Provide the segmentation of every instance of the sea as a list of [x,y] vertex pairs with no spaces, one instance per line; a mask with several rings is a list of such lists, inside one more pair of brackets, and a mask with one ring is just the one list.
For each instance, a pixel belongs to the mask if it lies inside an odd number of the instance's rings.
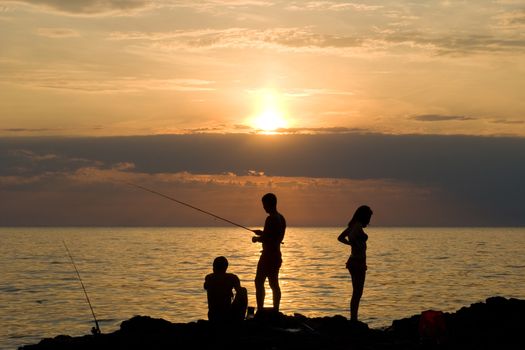
[[[223,255],[229,260],[228,272],[237,274],[249,293],[249,305],[255,306],[254,277],[261,246],[251,242],[251,233],[236,227],[193,227],[117,228],[113,227],[43,228],[0,228],[0,349],[12,349],[62,334],[76,336],[88,334],[95,323],[81,284],[64,244],[68,247],[103,333],[118,330],[121,322],[137,315],[146,315],[175,322],[190,322],[207,318],[206,292],[203,288],[204,276],[211,272],[213,258]],[[374,328],[388,327],[393,320],[411,316],[429,309],[451,312],[493,296],[525,299],[525,228],[441,228],[375,227],[366,228],[368,235],[368,268],[363,298],[360,307],[360,319]],[[341,315],[348,317],[352,283],[345,265],[350,248],[338,242],[337,237],[344,227],[289,227],[282,247],[283,261],[280,276],[282,294],[281,311],[286,314],[299,313],[309,317]],[[271,290],[267,287],[266,307],[271,305]]]

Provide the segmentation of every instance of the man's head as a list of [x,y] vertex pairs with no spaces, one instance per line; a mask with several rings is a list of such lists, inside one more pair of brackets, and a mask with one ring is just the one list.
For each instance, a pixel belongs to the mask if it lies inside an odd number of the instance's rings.
[[216,258],[215,257],[213,264],[213,272],[216,273],[225,273],[228,267],[228,261],[224,256],[220,256]]
[[277,198],[275,194],[271,193],[266,193],[262,198],[262,203],[265,210],[265,211],[269,213],[276,210],[277,202]]

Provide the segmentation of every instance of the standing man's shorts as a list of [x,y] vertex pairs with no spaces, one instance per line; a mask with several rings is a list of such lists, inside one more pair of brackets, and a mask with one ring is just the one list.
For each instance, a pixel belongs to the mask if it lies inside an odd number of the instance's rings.
[[280,268],[282,264],[282,260],[281,253],[271,254],[266,254],[263,252],[258,262],[256,275],[269,276],[273,275],[278,274]]

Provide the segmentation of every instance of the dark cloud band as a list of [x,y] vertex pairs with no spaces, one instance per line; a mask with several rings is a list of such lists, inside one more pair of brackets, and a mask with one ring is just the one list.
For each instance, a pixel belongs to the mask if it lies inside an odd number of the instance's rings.
[[[316,178],[374,181],[391,181],[421,188],[433,188],[447,198],[457,207],[478,208],[476,212],[486,217],[482,221],[500,225],[512,225],[525,224],[522,207],[525,190],[522,185],[525,174],[525,138],[421,135],[347,134],[306,135],[252,135],[244,134],[222,135],[212,134],[90,138],[5,138],[0,141],[0,176],[15,182],[15,178],[28,178],[59,173],[74,173],[86,168],[117,170],[122,173],[153,175],[186,173],[190,174],[248,176],[263,173],[265,177]],[[402,192],[398,201],[403,202]]]

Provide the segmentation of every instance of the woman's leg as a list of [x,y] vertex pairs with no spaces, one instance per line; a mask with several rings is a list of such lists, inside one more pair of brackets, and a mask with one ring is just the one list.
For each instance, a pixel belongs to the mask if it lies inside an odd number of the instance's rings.
[[356,269],[352,269],[351,273],[352,285],[353,290],[351,299],[350,304],[350,312],[352,321],[358,321],[358,312],[360,300],[362,296],[363,292],[366,274],[366,270]]

